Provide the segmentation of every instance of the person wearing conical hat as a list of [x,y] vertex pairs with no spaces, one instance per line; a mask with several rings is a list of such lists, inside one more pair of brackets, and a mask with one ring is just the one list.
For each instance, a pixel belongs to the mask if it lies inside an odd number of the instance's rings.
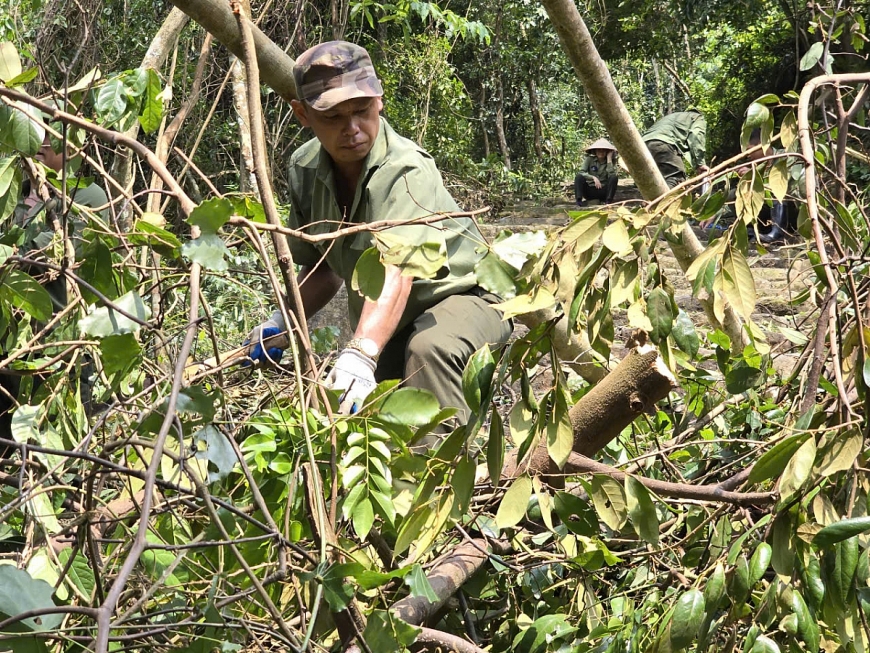
[[686,180],[685,159],[688,158],[693,169],[699,173],[705,172],[709,169],[705,162],[706,148],[706,119],[696,108],[687,111],[675,112],[667,115],[656,122],[643,134],[642,138],[670,189]]
[[587,199],[597,199],[606,204],[612,203],[616,191],[618,180],[618,172],[616,162],[616,148],[604,138],[600,138],[589,146],[586,150],[587,154],[574,181],[575,199],[578,206],[584,206]]

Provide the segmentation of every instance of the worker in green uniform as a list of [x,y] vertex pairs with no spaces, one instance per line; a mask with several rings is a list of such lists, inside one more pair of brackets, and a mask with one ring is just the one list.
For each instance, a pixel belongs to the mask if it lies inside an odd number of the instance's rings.
[[705,162],[706,154],[706,119],[697,109],[668,114],[656,122],[643,134],[642,138],[653,157],[669,188],[673,188],[686,180],[685,158],[689,159],[691,165],[696,174],[704,173],[709,169]]
[[575,198],[577,206],[584,206],[587,199],[599,199],[605,204],[613,202],[618,182],[618,171],[616,163],[616,148],[604,138],[600,138],[586,149],[587,154],[575,179],[574,186]]
[[[447,260],[434,279],[414,279],[395,266],[387,265],[383,289],[377,300],[369,300],[349,287],[358,258],[376,242],[370,231],[312,244],[292,238],[290,246],[295,262],[303,267],[298,276],[305,315],[310,317],[333,297],[344,282],[348,288],[348,307],[353,336],[338,356],[325,384],[342,392],[341,410],[352,413],[361,408],[377,381],[401,377],[406,386],[429,389],[444,407],[458,408],[462,417],[467,417],[461,381],[464,367],[471,355],[486,343],[494,347],[507,341],[512,327],[492,305],[500,299],[479,287],[473,268],[482,256],[484,240],[472,219],[454,216],[430,225],[410,224],[390,228],[386,233],[412,244],[435,243]],[[290,226],[314,234],[330,233],[342,227],[388,219],[407,221],[435,214],[461,211],[446,189],[431,156],[415,143],[398,135],[381,116],[383,90],[367,50],[349,42],[333,41],[314,46],[298,57],[294,70],[298,99],[290,103],[300,124],[311,129],[315,137],[293,153],[289,164]],[[276,360],[281,350],[263,348],[262,339],[286,329],[278,312],[248,335],[249,357],[259,361]]]

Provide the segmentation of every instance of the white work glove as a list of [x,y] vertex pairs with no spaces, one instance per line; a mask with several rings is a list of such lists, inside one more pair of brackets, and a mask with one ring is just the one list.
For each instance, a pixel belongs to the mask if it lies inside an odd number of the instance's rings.
[[325,384],[327,388],[344,391],[339,398],[339,412],[343,414],[352,414],[361,409],[366,398],[377,385],[374,375],[377,363],[372,359],[356,349],[347,348],[342,350],[333,368],[327,377]]
[[262,364],[280,362],[283,354],[283,349],[278,347],[270,347],[266,350],[263,346],[264,339],[286,332],[286,327],[281,311],[275,311],[270,318],[253,329],[242,345],[250,345],[247,354],[252,360]]

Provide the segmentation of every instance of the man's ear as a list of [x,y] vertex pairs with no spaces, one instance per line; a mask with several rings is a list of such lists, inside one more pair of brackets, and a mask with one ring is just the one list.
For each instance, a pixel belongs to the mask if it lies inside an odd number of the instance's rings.
[[307,114],[307,109],[304,103],[298,100],[291,100],[291,107],[294,114],[303,127],[310,127],[309,120]]

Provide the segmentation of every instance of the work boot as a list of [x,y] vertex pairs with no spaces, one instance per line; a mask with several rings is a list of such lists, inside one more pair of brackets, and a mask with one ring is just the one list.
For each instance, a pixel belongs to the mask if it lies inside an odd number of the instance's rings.
[[771,219],[770,230],[759,234],[760,243],[767,244],[784,241],[786,234],[785,230],[787,226],[787,214],[784,204],[775,201],[771,209]]

